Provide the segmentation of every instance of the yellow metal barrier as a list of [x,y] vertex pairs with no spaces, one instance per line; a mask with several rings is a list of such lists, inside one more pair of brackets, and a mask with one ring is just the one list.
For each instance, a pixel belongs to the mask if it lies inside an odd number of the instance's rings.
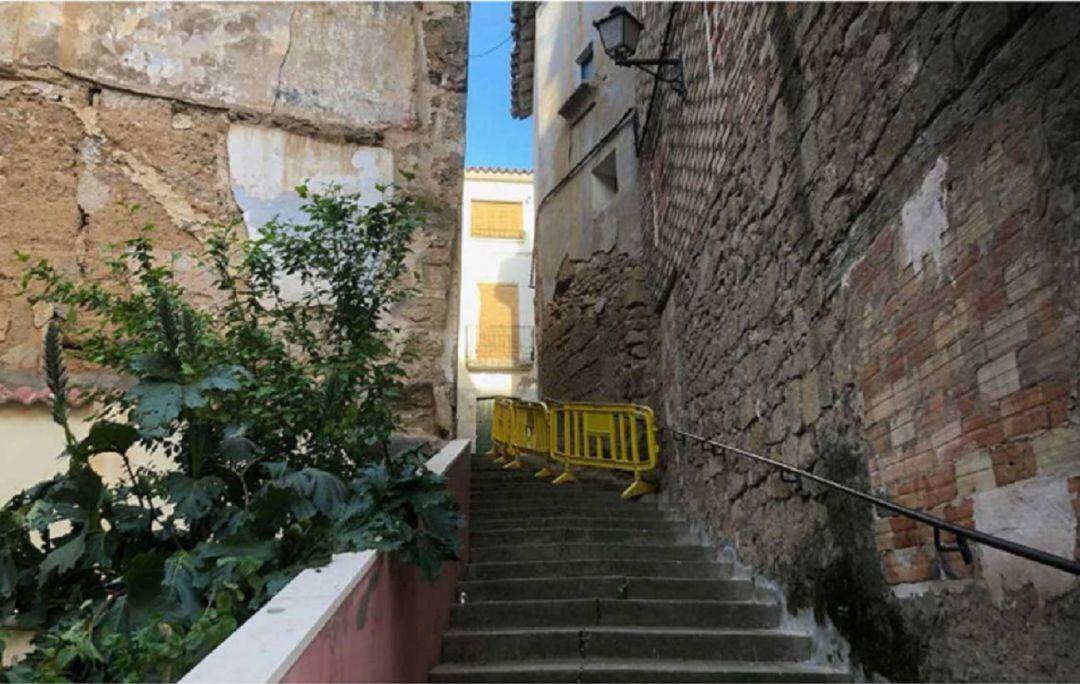
[[535,476],[543,478],[554,476],[553,461],[562,461],[562,472],[552,483],[559,484],[576,481],[573,466],[604,468],[633,472],[633,481],[621,494],[622,498],[633,498],[654,491],[656,487],[642,479],[642,473],[656,468],[659,458],[654,414],[650,408],[631,404],[571,403],[546,404],[499,397],[495,402],[492,421],[492,439],[497,462],[503,463],[505,468],[522,468],[521,454],[526,453],[543,456],[546,464]]
[[[522,453],[526,453],[543,456],[550,463],[548,408],[544,403],[514,400],[512,408],[512,423],[510,441],[510,462],[506,464],[505,468],[522,468],[523,465],[519,458]],[[546,477],[552,474],[548,466],[536,474],[539,477]]]
[[554,405],[550,411],[549,419],[551,427],[550,445],[552,457],[565,463],[563,472],[553,483],[558,484],[575,481],[572,466],[594,467],[630,471],[635,479],[622,493],[622,498],[632,498],[654,491],[655,487],[642,479],[642,473],[654,469],[659,463],[654,414],[650,408],[631,404],[564,403]]
[[514,400],[507,398],[497,398],[494,402],[492,418],[491,434],[495,459],[497,462],[504,463],[508,462],[510,458],[512,426],[513,422],[513,410]]

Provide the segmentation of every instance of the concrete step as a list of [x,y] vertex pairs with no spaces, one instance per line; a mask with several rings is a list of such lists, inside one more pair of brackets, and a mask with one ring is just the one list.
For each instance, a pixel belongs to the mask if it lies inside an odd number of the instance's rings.
[[619,528],[591,527],[577,528],[567,525],[560,527],[551,527],[535,529],[520,527],[495,531],[471,532],[470,545],[474,548],[503,545],[515,545],[549,543],[572,543],[603,542],[675,544],[686,536],[670,529],[646,529],[629,527]]
[[474,547],[470,549],[470,560],[477,563],[494,562],[590,560],[595,559],[644,560],[687,560],[707,561],[712,559],[714,551],[708,547],[664,544],[632,544],[591,542],[593,543],[532,544]]
[[827,666],[798,663],[727,662],[708,660],[688,660],[670,661],[641,658],[622,659],[594,658],[570,658],[542,660],[522,660],[482,663],[444,663],[431,670],[429,682],[457,682],[677,682],[700,683],[741,682],[788,682],[799,683],[824,682],[850,682],[852,677],[847,671]]
[[541,600],[537,601],[514,600],[489,602],[470,601],[452,607],[452,626],[465,629],[492,629],[527,627],[649,626],[699,628],[763,628],[778,627],[780,618],[780,605],[774,602],[743,601],[659,600],[606,598],[598,599]]
[[604,498],[596,496],[555,495],[533,497],[525,495],[516,496],[511,494],[497,498],[470,498],[470,504],[475,509],[514,509],[531,511],[553,507],[575,507],[630,512],[647,511],[660,516],[660,509],[654,505],[622,500],[615,496]]
[[566,578],[604,575],[689,578],[708,578],[729,579],[733,568],[728,564],[700,561],[674,560],[585,559],[575,560],[499,562],[474,562],[469,564],[466,570],[466,579],[472,580],[518,578],[541,578],[562,577]]
[[509,491],[520,492],[603,492],[607,494],[617,494],[626,487],[620,487],[618,482],[568,482],[561,484],[556,484],[549,480],[542,480],[530,477],[524,480],[520,480],[516,478],[473,478],[471,487],[473,492],[477,494],[496,494]]
[[596,576],[538,578],[521,578],[515,577],[500,579],[465,580],[458,583],[457,594],[464,592],[469,602],[524,600],[569,599],[604,599],[613,598],[636,599],[660,599],[730,601],[748,600],[755,594],[753,582],[742,579],[669,577],[650,577],[609,575]]
[[470,497],[471,502],[495,506],[507,503],[526,502],[530,504],[536,504],[554,501],[570,503],[600,503],[607,504],[616,503],[629,507],[639,507],[656,508],[655,503],[648,501],[636,501],[621,499],[619,492],[615,492],[592,489],[553,487],[538,489],[522,487],[508,487],[497,491],[471,492]]
[[527,499],[531,501],[542,501],[554,498],[569,500],[594,500],[606,502],[617,502],[633,506],[657,507],[654,499],[621,499],[621,490],[607,490],[594,487],[574,485],[534,487],[530,485],[508,484],[507,486],[496,488],[486,488],[480,491],[471,490],[470,497],[475,500],[488,501]]
[[444,662],[489,662],[519,659],[591,657],[616,658],[708,659],[742,661],[800,661],[810,657],[810,639],[808,635],[776,629],[760,630],[592,626],[583,628],[566,627],[550,628],[469,630],[451,629],[444,636],[442,648]]
[[554,467],[554,476],[546,478],[539,478],[535,475],[541,467],[512,470],[478,471],[474,470],[470,475],[472,487],[492,487],[503,486],[511,483],[526,486],[548,487],[570,489],[587,487],[608,491],[618,491],[625,487],[624,483],[632,481],[632,474],[628,472],[594,470],[589,468],[575,469],[576,481],[555,485],[554,480],[561,472],[561,467]]
[[512,517],[494,518],[477,518],[470,521],[470,531],[474,533],[486,533],[498,531],[527,529],[531,530],[554,529],[590,529],[594,528],[628,530],[647,532],[669,532],[673,534],[683,533],[687,529],[684,523],[666,518],[655,519],[650,517],[625,519],[570,516],[557,516],[541,518],[527,514]]
[[665,514],[657,509],[618,503],[606,504],[601,503],[587,504],[566,504],[555,502],[540,504],[521,504],[492,506],[485,503],[478,504],[470,502],[470,512],[473,517],[479,519],[496,519],[508,517],[537,519],[564,516],[590,517],[602,519],[647,520],[665,520]]

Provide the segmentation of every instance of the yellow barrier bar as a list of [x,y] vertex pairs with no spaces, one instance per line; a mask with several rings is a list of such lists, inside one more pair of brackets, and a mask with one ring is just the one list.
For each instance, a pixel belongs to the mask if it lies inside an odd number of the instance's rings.
[[551,409],[549,423],[551,431],[549,442],[553,458],[563,460],[564,471],[554,482],[558,484],[575,481],[572,466],[595,467],[631,471],[634,476],[633,482],[622,493],[622,498],[632,498],[654,491],[655,487],[642,479],[642,473],[654,469],[658,463],[658,446],[656,437],[654,413],[648,407],[626,404],[565,403],[556,405]]
[[642,478],[642,473],[654,469],[658,463],[658,450],[654,414],[648,407],[630,404],[577,403],[559,403],[549,407],[546,403],[504,398],[495,400],[492,423],[492,439],[497,462],[503,463],[505,468],[522,468],[521,453],[539,455],[545,459],[545,465],[535,476],[545,478],[554,475],[552,468],[554,460],[562,461],[563,471],[552,483],[559,484],[576,481],[573,466],[614,469],[632,472],[634,480],[622,493],[622,498],[632,498],[654,491],[655,487]]
[[497,398],[494,402],[491,433],[493,445],[494,459],[497,463],[509,463],[513,418],[513,400],[508,398]]

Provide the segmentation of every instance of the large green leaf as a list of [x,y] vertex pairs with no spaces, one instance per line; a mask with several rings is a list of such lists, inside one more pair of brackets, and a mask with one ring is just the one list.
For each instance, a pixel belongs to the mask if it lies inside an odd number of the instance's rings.
[[172,355],[161,352],[150,352],[135,356],[131,362],[131,371],[140,377],[164,380],[176,380],[180,371],[179,365]]
[[141,608],[149,606],[156,602],[162,595],[164,572],[164,561],[158,553],[138,553],[130,561],[124,574],[124,579],[127,590],[128,603],[135,608]]
[[179,416],[183,404],[184,396],[183,387],[175,382],[152,380],[145,380],[140,382],[127,392],[127,398],[134,403],[131,413],[132,418],[143,434],[153,437],[161,437],[168,433],[165,428]]
[[241,385],[241,378],[245,376],[246,372],[242,367],[233,365],[229,366],[223,365],[214,368],[211,372],[196,383],[195,386],[201,391],[209,390],[232,391],[240,389]]
[[191,385],[182,385],[182,401],[183,405],[189,408],[200,408],[204,406],[208,403],[209,399],[206,395],[204,389],[197,384]]
[[194,479],[180,473],[169,473],[164,479],[163,483],[170,499],[175,505],[175,510],[178,515],[190,521],[201,519],[211,512],[215,504],[225,491],[225,482],[218,476],[210,476]]
[[311,517],[316,513],[314,506],[292,489],[280,487],[270,484],[260,490],[250,506],[250,510],[255,528],[262,533],[275,531],[287,522],[287,517],[290,512],[297,518],[304,519]]
[[87,456],[99,453],[115,453],[124,454],[139,438],[138,431],[130,425],[106,420],[99,420],[92,425],[87,437],[79,443],[78,450],[83,454]]
[[444,561],[453,560],[453,556],[448,554],[444,545],[437,540],[426,534],[420,534],[412,545],[408,546],[405,554],[407,559],[418,567],[424,579],[430,582],[438,578]]
[[218,439],[212,425],[205,421],[193,421],[184,435],[184,443],[187,449],[188,456],[189,474],[198,478],[202,473],[203,467],[212,457],[218,447]]
[[[418,513],[427,532],[435,536],[445,539],[456,539],[457,532],[463,523],[463,519],[455,511],[456,506],[448,505],[429,505],[418,508]],[[445,498],[442,503],[445,504]]]
[[38,568],[38,576],[39,586],[44,585],[53,572],[62,574],[73,569],[85,553],[86,547],[86,537],[84,532],[75,536],[65,543],[48,553]]
[[0,547],[0,599],[6,599],[14,594],[18,581],[18,577],[19,573],[11,554],[10,550],[5,546]]
[[242,466],[251,463],[256,457],[258,453],[257,445],[249,439],[243,436],[234,436],[223,439],[220,445],[219,450],[223,459],[234,466]]
[[345,503],[347,491],[345,486],[339,478],[325,471],[313,468],[305,468],[298,471],[285,474],[278,481],[281,486],[291,488],[310,501],[320,513],[332,517]]
[[[66,517],[90,530],[97,529],[100,518],[100,510],[107,496],[107,491],[99,475],[87,465],[72,462],[68,473],[49,490],[47,501],[37,502],[51,507],[51,514]],[[41,515],[49,515],[49,510],[42,510]]]
[[184,612],[190,616],[197,614],[202,608],[199,597],[209,581],[205,575],[200,572],[198,560],[194,554],[186,551],[176,552],[166,560],[163,567],[162,583],[166,590],[168,596],[179,604]]

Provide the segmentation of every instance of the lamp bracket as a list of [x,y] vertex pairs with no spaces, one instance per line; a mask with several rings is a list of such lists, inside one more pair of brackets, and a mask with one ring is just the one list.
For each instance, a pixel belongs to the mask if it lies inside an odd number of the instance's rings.
[[[674,90],[685,100],[687,96],[682,60],[679,56],[672,58],[648,59],[627,59],[615,60],[616,66],[630,66],[638,68],[662,82],[671,84]],[[654,71],[647,67],[657,67]],[[665,75],[665,70],[669,71],[670,75]]]

